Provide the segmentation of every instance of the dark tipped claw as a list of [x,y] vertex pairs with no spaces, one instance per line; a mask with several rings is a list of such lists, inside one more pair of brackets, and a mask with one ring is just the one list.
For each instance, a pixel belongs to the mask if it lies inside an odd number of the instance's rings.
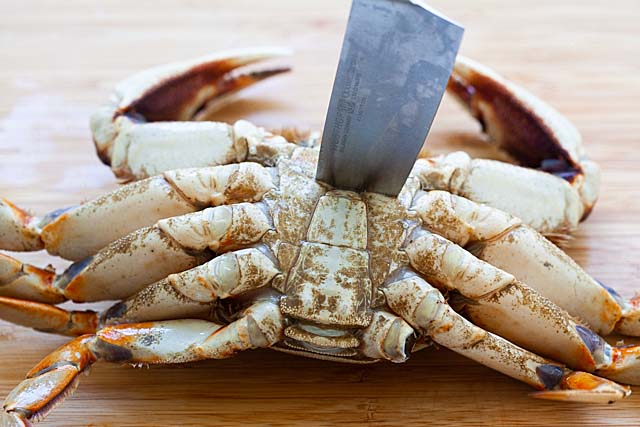
[[38,228],[42,228],[54,221],[63,214],[76,208],[79,205],[74,205],[72,206],[66,207],[54,210],[42,217],[38,223]]
[[547,365],[541,365],[536,368],[536,372],[538,376],[544,385],[547,390],[552,390],[559,385],[562,380],[564,375],[564,371],[562,367],[557,365],[545,364]]
[[120,319],[126,311],[126,303],[120,302],[115,304],[108,309],[101,315],[100,320],[100,325],[110,325],[117,324],[117,319]]
[[135,115],[149,122],[159,121],[190,120],[210,102],[240,90],[269,77],[288,71],[289,67],[281,67],[262,70],[247,70],[246,66],[279,54],[279,53],[241,55],[197,62],[185,67],[174,74],[167,76],[138,96],[131,104],[122,107],[117,114]]
[[66,289],[73,279],[77,276],[93,261],[94,257],[93,256],[89,256],[81,260],[70,265],[63,273],[56,277],[54,281],[54,286],[61,290]]
[[500,77],[488,69],[466,58],[459,57],[457,61],[451,78],[448,85],[448,91],[458,99],[482,125],[484,131],[503,149],[513,156],[524,166],[538,169],[552,173],[571,182],[578,175],[583,173],[577,149],[581,143],[579,134],[571,124],[555,110],[529,93]]
[[585,327],[577,324],[576,329],[586,346],[593,355],[600,354],[606,349],[607,343],[598,335],[596,333]]

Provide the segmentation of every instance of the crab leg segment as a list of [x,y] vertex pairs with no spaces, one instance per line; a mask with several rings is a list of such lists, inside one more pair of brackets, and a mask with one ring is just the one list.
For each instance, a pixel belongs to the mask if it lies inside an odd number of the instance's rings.
[[92,365],[97,358],[90,348],[96,337],[92,335],[84,335],[62,346],[46,357],[27,374],[26,379],[19,384],[5,399],[1,420],[4,426],[14,427],[23,426],[28,427],[32,426],[31,420],[38,420],[43,418],[69,394],[73,392],[77,386],[79,379],[78,375]]
[[0,318],[9,322],[29,327],[44,332],[50,332],[63,335],[76,336],[95,332],[97,327],[98,319],[97,314],[92,311],[69,311],[47,304],[4,297],[0,297]]
[[[245,72],[237,68],[263,60],[287,54],[283,49],[255,49],[219,53],[184,62],[171,64],[146,70],[127,79],[118,85],[110,103],[92,116],[91,127],[97,151],[103,162],[111,166],[117,177],[128,180],[154,175],[162,171],[176,168],[215,165],[245,160],[247,153],[247,142],[244,133],[223,123],[207,122],[194,123],[189,121],[196,120],[218,108],[227,101],[228,96],[265,78],[288,70],[288,68],[274,68],[263,71]],[[260,139],[276,138],[263,131],[256,130],[253,135]]]
[[475,323],[497,334],[537,353],[566,363],[573,368],[587,371],[632,384],[640,384],[640,364],[637,356],[640,352],[640,347],[631,347],[624,350],[613,348],[599,336],[586,327],[577,324],[566,312],[538,293],[515,279],[512,275],[476,258],[469,252],[439,236],[425,232],[416,237],[407,249],[411,264],[422,274],[442,289],[458,291],[467,301],[461,310]]
[[[155,227],[137,230],[160,219],[195,211],[204,206],[215,206],[260,200],[264,194],[274,187],[273,178],[269,170],[256,163],[245,163],[238,165],[230,165],[206,168],[171,171],[159,176],[127,185],[107,195],[55,216],[49,215],[41,232],[42,240],[49,251],[72,259],[81,260],[55,281],[57,286],[52,286],[55,276],[52,271],[23,264],[15,259],[0,254],[0,295],[41,302],[58,303],[66,299],[60,292],[60,284],[65,283],[85,265],[91,264],[91,260],[109,258],[138,244],[137,249],[144,251],[144,244],[151,244],[148,249],[153,252],[162,242],[163,232]],[[179,263],[182,269],[194,267],[194,257],[177,249],[178,255],[169,264]],[[121,237],[126,240],[118,241],[92,257],[95,252]],[[170,240],[164,240],[163,248],[175,246]],[[161,250],[160,254],[168,252]]]
[[178,318],[191,318],[207,315],[217,300],[235,296],[268,285],[280,273],[271,258],[256,247],[223,254],[202,265],[178,274],[172,274],[165,279],[148,286],[126,300],[113,306],[102,315],[101,322],[107,324],[117,324]]
[[[458,353],[518,380],[522,381],[539,390],[547,390],[568,400],[599,403],[619,400],[630,394],[630,389],[610,381],[582,372],[575,372],[525,350],[472,324],[449,307],[441,293],[419,277],[412,275],[390,284],[383,291],[390,307],[414,327],[440,344]],[[544,393],[535,397],[545,397]]]
[[614,291],[604,287],[591,277],[566,254],[531,228],[522,224],[520,220],[494,208],[477,204],[469,200],[443,192],[433,191],[417,199],[414,208],[421,217],[426,228],[466,248],[476,256],[494,266],[507,271],[573,315],[585,322],[598,333],[608,336],[613,330],[628,335],[640,336],[640,310],[631,301],[626,301]]
[[383,311],[377,311],[374,315],[370,325],[364,332],[362,338],[362,354],[373,359],[386,359],[396,363],[401,363],[406,361],[409,357],[416,342],[417,336],[413,328],[402,318],[390,313]]
[[4,402],[4,422],[14,421],[14,425],[29,425],[27,420],[43,418],[57,404],[76,388],[79,374],[98,360],[132,363],[180,363],[208,359],[219,359],[229,357],[240,351],[261,347],[269,347],[281,339],[283,320],[276,304],[270,301],[257,302],[244,312],[240,318],[227,326],[223,326],[202,320],[178,320],[107,327],[96,334],[80,337],[61,347],[42,361],[27,374],[27,378],[12,391]]

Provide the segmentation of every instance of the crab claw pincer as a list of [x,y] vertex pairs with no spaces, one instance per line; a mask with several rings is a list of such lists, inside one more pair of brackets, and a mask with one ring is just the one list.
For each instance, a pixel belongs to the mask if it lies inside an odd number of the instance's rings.
[[[220,122],[199,121],[228,102],[230,96],[242,89],[271,76],[288,71],[288,67],[275,67],[256,71],[246,67],[253,63],[289,54],[288,50],[280,48],[256,48],[221,52],[187,61],[174,63],[145,70],[126,79],[117,86],[108,104],[92,115],[90,123],[96,149],[101,160],[112,168],[117,177],[123,180],[138,179],[154,175],[163,170],[194,166],[194,158],[208,165],[226,164],[233,159],[240,161],[244,153],[243,138],[236,138],[232,126]],[[180,144],[181,160],[176,163],[175,150],[176,141]]]
[[[459,57],[456,63],[447,89],[479,122],[491,141],[511,155],[522,168],[515,172],[512,166],[498,161],[462,158],[457,153],[434,160],[433,169],[457,168],[466,170],[463,189],[450,189],[455,193],[514,214],[545,235],[560,240],[576,228],[578,223],[586,218],[594,206],[599,190],[599,168],[596,163],[587,159],[579,132],[566,118],[552,107],[519,86],[503,78],[488,68],[467,58]],[[513,179],[504,180],[506,175],[512,175]]]

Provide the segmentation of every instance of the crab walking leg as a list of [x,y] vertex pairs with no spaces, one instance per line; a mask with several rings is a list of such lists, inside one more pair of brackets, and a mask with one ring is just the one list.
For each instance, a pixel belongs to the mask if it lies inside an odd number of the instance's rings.
[[566,312],[532,289],[517,280],[511,275],[477,258],[457,245],[437,235],[424,231],[416,233],[406,250],[412,266],[438,287],[447,290],[455,290],[469,301],[461,310],[476,323],[497,334],[537,353],[563,362],[576,369],[589,371],[620,381],[640,385],[640,346],[619,349],[611,346],[588,328],[577,324]]
[[[41,219],[21,219],[22,212],[8,204],[4,212],[16,212],[13,223],[0,221],[0,249],[16,249],[14,230],[20,226],[22,234],[35,234],[41,241],[39,246],[23,245],[23,249],[41,249],[42,244],[52,254],[76,261],[93,254],[115,240],[139,228],[151,225],[161,219],[196,211],[205,207],[260,200],[265,193],[274,187],[273,178],[269,169],[254,162],[221,166],[168,171],[161,175],[130,184],[74,208],[54,212]],[[0,216],[4,211],[0,205]]]
[[230,95],[265,78],[288,70],[288,68],[275,68],[254,72],[243,72],[237,68],[259,61],[288,54],[286,50],[273,48],[221,52],[192,60],[148,69],[130,77],[119,84],[108,105],[94,114],[91,119],[91,127],[97,151],[104,163],[110,165],[116,176],[125,180],[138,179],[154,175],[166,170],[188,167],[217,165],[247,160],[250,142],[271,142],[283,144],[284,140],[244,122],[238,122],[235,126],[214,122],[185,122],[199,119],[203,110],[210,112],[225,103]]
[[521,168],[509,167],[498,162],[482,161],[470,161],[454,157],[435,158],[429,165],[435,175],[454,176],[454,182],[446,189],[447,181],[436,179],[432,188],[449,191],[512,213],[545,234],[563,234],[572,229],[589,214],[597,198],[599,189],[599,167],[586,158],[580,134],[568,120],[552,107],[517,85],[504,79],[488,68],[464,57],[458,57],[448,87],[448,92],[460,101],[482,125],[485,132],[503,149],[510,153],[523,166],[546,172],[550,175],[545,179],[542,173],[524,172]]
[[77,336],[95,332],[98,324],[98,317],[96,312],[92,311],[69,311],[47,304],[4,297],[0,297],[0,318],[9,322],[29,327],[40,331],[72,336]]
[[441,293],[422,279],[411,273],[407,276],[386,286],[383,290],[390,307],[416,329],[428,336],[437,343],[469,358],[518,380],[522,381],[543,392],[533,395],[544,398],[548,391],[567,400],[598,403],[615,401],[630,395],[630,389],[605,379],[582,372],[575,372],[565,368],[558,364],[529,352],[472,324],[449,307]]
[[49,252],[75,261],[93,254],[118,238],[142,227],[150,225],[161,219],[193,212],[208,206],[216,206],[241,202],[251,202],[260,200],[264,194],[273,187],[273,180],[268,170],[256,162],[205,168],[174,170],[152,178],[130,184],[104,196],[84,204],[73,210],[64,213],[45,226],[42,231],[42,238]]
[[585,322],[599,334],[608,335],[614,330],[623,334],[640,336],[640,309],[631,301],[627,301],[611,289],[604,287],[590,276],[565,253],[518,219],[494,208],[478,204],[461,197],[438,191],[433,191],[417,198],[414,208],[422,219],[424,227],[466,248],[476,256],[492,265],[508,272],[575,316]]
[[[236,296],[268,285],[280,273],[268,253],[256,248],[249,248],[224,254],[202,265],[180,273],[170,275],[166,278],[144,288],[129,298],[114,305],[100,315],[100,324],[118,324],[189,318],[209,318],[217,300]],[[78,312],[65,310],[51,305],[16,299],[0,297],[0,318],[5,320],[41,331],[74,336],[95,332],[98,325],[98,313],[91,311]]]
[[148,286],[129,298],[113,306],[101,315],[101,324],[118,324],[169,319],[207,316],[218,300],[236,296],[266,286],[271,283],[280,272],[270,257],[257,248],[251,248],[224,254],[202,265],[178,274],[172,274],[165,279]]
[[577,329],[577,325],[560,309],[555,306],[548,300],[518,281],[513,276],[479,260],[465,250],[437,235],[424,232],[409,245],[406,250],[413,267],[428,280],[440,289],[448,291],[456,291],[469,301],[470,312],[476,316],[471,318],[480,325],[537,353],[566,363],[573,367],[591,371],[595,369],[595,360]]
[[8,395],[3,406],[5,420],[13,420],[16,425],[26,425],[27,420],[44,418],[51,409],[74,390],[77,385],[80,373],[99,360],[111,362],[155,364],[166,363],[181,363],[209,359],[220,359],[229,357],[240,351],[273,345],[282,337],[283,319],[276,303],[268,300],[254,303],[239,319],[225,326],[201,320],[180,320],[134,324],[107,327],[92,335],[82,336],[61,347],[42,361],[27,374],[27,378]]

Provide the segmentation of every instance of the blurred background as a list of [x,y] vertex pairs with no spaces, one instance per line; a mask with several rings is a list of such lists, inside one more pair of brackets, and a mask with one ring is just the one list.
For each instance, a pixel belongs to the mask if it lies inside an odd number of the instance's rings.
[[[267,127],[291,126],[321,131],[350,5],[349,0],[190,1],[70,1],[26,0],[0,3],[0,194],[38,214],[85,200],[117,186],[111,172],[96,158],[88,127],[89,114],[108,99],[115,82],[143,68],[224,49],[276,44],[293,48],[295,55],[277,62],[293,65],[293,72],[269,80],[241,93],[239,100],[214,118],[227,121],[245,118]],[[78,392],[48,418],[43,425],[92,426],[156,425],[291,425],[295,424],[454,425],[637,425],[638,396],[611,407],[561,405],[530,400],[525,386],[442,350],[421,352],[404,366],[349,367],[265,352],[246,353],[232,360],[164,369],[136,370],[100,365],[82,383]],[[637,0],[581,1],[432,0],[428,3],[467,27],[460,52],[488,65],[550,103],[572,120],[583,134],[587,153],[603,167],[601,198],[594,212],[570,243],[568,252],[594,276],[630,297],[640,286],[640,111],[640,4]],[[0,322],[0,395],[5,396],[31,366],[66,339],[38,333]],[[424,151],[439,152],[463,149],[479,156],[500,157],[483,143],[478,125],[448,99],[444,100]],[[63,268],[67,263],[39,254],[20,254],[21,260]]]

